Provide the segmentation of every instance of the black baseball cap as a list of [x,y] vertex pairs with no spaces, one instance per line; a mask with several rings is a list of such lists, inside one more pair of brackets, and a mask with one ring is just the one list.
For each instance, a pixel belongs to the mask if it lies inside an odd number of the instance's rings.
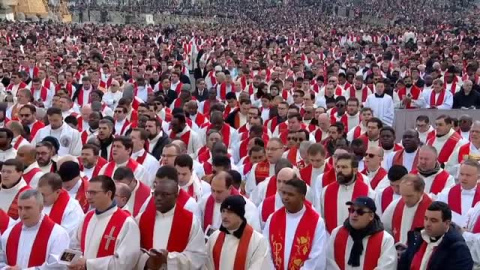
[[346,205],[351,206],[355,206],[368,208],[370,210],[374,213],[376,212],[376,207],[374,201],[374,200],[369,197],[363,196],[365,197],[359,197],[352,201],[347,202]]

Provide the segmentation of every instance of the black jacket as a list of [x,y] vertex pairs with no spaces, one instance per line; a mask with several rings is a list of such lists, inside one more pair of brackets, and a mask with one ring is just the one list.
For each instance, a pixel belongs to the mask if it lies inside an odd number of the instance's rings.
[[163,89],[159,89],[158,93],[157,91],[156,94],[158,96],[163,96],[166,103],[166,106],[169,107],[177,97],[177,93],[174,91],[170,89],[167,91],[167,95]]
[[[456,225],[451,225],[449,230],[443,237],[442,241],[433,253],[429,261],[428,270],[471,270],[473,267],[473,262],[470,251]],[[423,241],[420,233],[420,229],[408,232],[408,238],[407,242],[409,243],[407,250],[401,256],[398,266],[398,270],[409,270],[415,254],[419,249]]]
[[207,98],[208,100],[208,90],[206,89],[203,90],[202,95],[200,95],[197,89],[193,92],[192,96],[193,96],[199,101],[197,102],[202,102],[206,100]]
[[235,125],[235,118],[238,113],[240,113],[240,110],[238,109],[236,109],[228,115],[225,120],[225,123],[229,124],[232,127],[236,129],[241,128],[236,126]]
[[163,135],[159,139],[155,145],[151,153],[157,160],[160,160],[160,157],[162,153],[164,146],[172,142],[171,141],[171,140],[165,132],[163,132]]
[[458,92],[454,94],[453,101],[453,109],[458,109],[462,107],[470,108],[471,106],[475,106],[476,110],[480,108],[480,94],[476,90],[472,89],[469,95],[465,95],[465,93],[462,86],[462,89]]
[[206,69],[195,68],[194,72],[194,76],[195,80],[197,80],[200,78],[206,79],[205,78],[207,74],[207,73]]

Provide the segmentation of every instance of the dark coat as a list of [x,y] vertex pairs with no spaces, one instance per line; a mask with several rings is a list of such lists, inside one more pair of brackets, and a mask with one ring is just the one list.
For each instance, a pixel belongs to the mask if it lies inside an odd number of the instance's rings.
[[162,89],[159,89],[158,93],[157,91],[156,94],[158,96],[163,96],[166,103],[166,106],[169,107],[177,97],[177,93],[173,90],[169,89],[167,92],[167,94],[164,93],[166,92]]
[[159,139],[155,145],[151,153],[157,160],[160,160],[161,155],[164,147],[165,146],[170,143],[171,143],[171,140],[165,132],[163,132],[163,136],[159,138]]
[[460,109],[461,107],[465,107],[469,108],[473,105],[476,109],[480,109],[480,93],[479,93],[473,89],[471,91],[468,96],[467,96],[462,88],[459,92],[455,93],[453,97],[453,109]]
[[[429,261],[428,270],[471,270],[473,267],[473,262],[470,251],[456,225],[451,225],[449,230],[444,236],[442,241],[433,253]],[[398,270],[409,270],[415,254],[419,249],[423,241],[420,233],[420,229],[408,232],[408,238],[407,242],[409,243],[407,250],[401,256],[398,266]]]
[[197,102],[202,102],[208,99],[208,93],[207,89],[204,89],[202,95],[199,95],[199,93],[197,89],[193,92],[192,96],[193,96],[199,101]]
[[194,72],[194,76],[195,80],[197,80],[201,78],[205,79],[208,72],[204,68],[202,71],[202,69],[198,67],[196,68],[195,68]]

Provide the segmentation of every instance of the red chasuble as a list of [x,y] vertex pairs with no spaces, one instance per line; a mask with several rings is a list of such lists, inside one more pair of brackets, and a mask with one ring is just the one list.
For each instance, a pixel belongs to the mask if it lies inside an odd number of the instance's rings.
[[33,168],[28,172],[23,174],[22,178],[26,181],[27,185],[29,185],[34,176],[38,173],[42,173],[42,170],[39,168]]
[[[446,141],[443,146],[439,154],[438,155],[438,160],[440,163],[444,163],[448,161],[448,159],[454,150],[457,143],[461,140],[461,136],[458,133],[454,132]],[[431,146],[434,144],[436,137],[432,139],[427,141],[427,144]]]
[[[450,206],[451,210],[461,215],[462,214],[461,193],[461,186],[462,185],[458,184],[453,187],[450,190],[448,194],[448,205]],[[480,201],[480,184],[477,184],[477,185],[471,207],[473,208],[478,201]]]
[[[188,244],[189,237],[193,222],[193,214],[187,210],[177,205],[175,209],[168,242],[167,247],[168,252],[183,252]],[[154,204],[149,204],[146,209],[142,214],[139,221],[139,225],[141,237],[140,242],[142,248],[149,250],[153,248],[156,209]]]
[[[246,266],[246,262],[249,244],[254,231],[252,227],[247,224],[240,239],[237,249],[235,257],[234,266],[233,270],[244,270]],[[224,232],[220,232],[216,241],[214,245],[212,253],[214,264],[214,270],[220,270],[220,261],[222,250],[226,235]]]
[[[38,267],[45,263],[47,256],[48,241],[54,228],[55,224],[48,216],[44,216],[39,228],[32,247],[28,264],[28,267]],[[23,223],[19,221],[12,229],[7,240],[6,247],[6,258],[7,264],[12,266],[17,265],[18,248],[20,237],[21,236]]]
[[62,219],[69,201],[70,197],[67,191],[63,189],[62,189],[57,199],[53,205],[50,212],[49,216],[51,220],[60,225],[61,225]]
[[[404,199],[400,199],[395,207],[393,216],[392,221],[392,226],[394,239],[396,243],[400,241],[401,226],[402,224],[403,212],[405,205]],[[424,216],[428,206],[433,202],[427,194],[424,194],[423,197],[416,210],[412,224],[410,230],[415,230],[413,229],[424,227]]]
[[7,213],[11,218],[16,220],[19,218],[18,209],[18,198],[20,194],[24,191],[31,189],[31,187],[27,185],[19,190],[15,196],[7,212]]
[[[102,236],[99,247],[97,253],[97,258],[100,258],[114,255],[115,251],[116,241],[118,238],[119,233],[127,219],[130,215],[125,211],[119,208],[112,214],[112,215],[108,223]],[[84,222],[82,227],[81,238],[81,250],[85,255],[85,245],[88,226],[95,212],[96,211],[92,210],[85,216]]]
[[[380,231],[370,236],[367,243],[367,246],[363,254],[365,255],[363,269],[367,270],[371,270],[376,269],[381,253],[384,231]],[[342,270],[346,269],[345,256],[347,244],[349,233],[345,227],[341,227],[338,232],[335,238],[334,243],[334,258],[336,263],[338,267]]]
[[[370,184],[373,190],[374,189],[375,189],[383,178],[389,173],[382,167],[380,167],[374,177],[370,180]],[[363,174],[367,174],[367,168],[365,168],[362,172]]]
[[[105,167],[104,175],[111,177],[113,177],[114,172],[116,163],[114,161],[110,161],[112,162],[109,162],[106,168]],[[134,160],[131,158],[130,158],[126,165],[126,167],[130,168],[134,173],[139,164]]]
[[[325,211],[325,223],[327,231],[330,233],[338,226],[337,221],[337,215],[338,207],[337,202],[340,186],[337,182],[333,182],[326,187],[324,203],[324,209],[330,209],[327,211]],[[368,196],[369,187],[366,183],[357,179],[354,184],[353,190],[352,197],[349,201],[354,201],[358,197],[364,196]]]
[[319,216],[312,208],[305,206],[305,212],[299,222],[295,234],[289,260],[287,263],[285,260],[284,253],[286,226],[286,209],[283,207],[273,214],[270,223],[269,231],[270,245],[273,260],[276,269],[285,269],[285,264],[287,265],[287,269],[294,270],[299,270],[308,258],[311,250],[315,235],[316,226],[318,222]]
[[0,235],[4,233],[8,227],[10,221],[10,217],[1,209],[0,210]]
[[[394,165],[402,165],[403,167],[403,156],[405,151],[403,148],[402,150],[396,151],[393,158],[392,163]],[[418,162],[418,150],[417,152],[412,165],[412,170],[410,171],[416,170]]]
[[261,182],[262,182],[268,177],[269,177],[270,170],[270,166],[269,162],[265,160],[266,161],[258,162],[255,171],[255,175],[256,185],[257,185]]

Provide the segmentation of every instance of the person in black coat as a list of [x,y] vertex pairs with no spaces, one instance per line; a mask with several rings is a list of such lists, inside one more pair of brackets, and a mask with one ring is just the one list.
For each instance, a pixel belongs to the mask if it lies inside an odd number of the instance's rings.
[[459,92],[455,93],[453,99],[453,109],[468,108],[472,108],[479,109],[480,107],[480,93],[474,90],[472,81],[469,80],[465,80]]
[[173,90],[170,89],[171,83],[169,78],[167,77],[163,77],[161,80],[161,84],[159,88],[159,91],[154,94],[157,96],[163,96],[166,103],[166,106],[169,107],[173,101],[177,98],[177,93]]
[[[151,118],[147,120],[145,129],[149,134],[149,139],[150,149],[153,149],[150,153],[158,160],[160,160],[161,155],[165,146],[166,145],[171,143],[171,139],[168,136],[162,129],[162,125],[160,121],[155,118]],[[151,148],[152,143],[154,145],[153,148]]]
[[[429,254],[427,270],[471,270],[473,267],[473,261],[467,245],[459,230],[458,226],[451,222],[452,212],[447,204],[439,201],[434,201],[428,208],[425,214],[424,229],[420,229],[408,232],[408,246],[405,252],[401,256],[397,270],[421,269],[422,259]],[[435,250],[431,253],[427,251],[431,248]]]
[[208,99],[208,91],[206,88],[206,84],[204,79],[202,78],[200,78],[196,80],[196,88],[194,92],[193,91],[192,96],[196,98],[198,102],[202,102]]
[[204,79],[206,78],[208,71],[207,72],[205,62],[201,61],[200,60],[198,67],[194,69],[194,76],[195,80],[197,80],[201,78]]

